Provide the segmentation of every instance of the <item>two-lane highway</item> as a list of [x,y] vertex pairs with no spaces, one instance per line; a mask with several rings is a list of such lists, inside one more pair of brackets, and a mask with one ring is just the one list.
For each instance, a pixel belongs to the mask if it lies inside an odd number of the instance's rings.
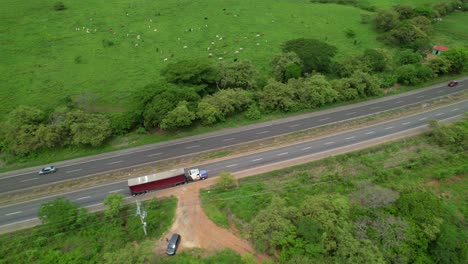
[[[287,161],[323,152],[341,148],[409,131],[426,126],[429,120],[445,120],[450,118],[459,117],[468,111],[468,101],[467,101],[436,109],[423,113],[348,132],[325,137],[315,140],[267,151],[252,154],[212,163],[204,165],[202,169],[207,169],[209,175],[213,176],[223,171],[236,172],[271,164]],[[62,195],[70,200],[78,203],[82,206],[88,206],[102,203],[105,197],[111,193],[122,193],[128,197],[130,193],[127,186],[127,181],[115,183],[72,192]],[[55,199],[57,195],[37,200],[1,207],[0,208],[0,230],[5,227],[12,224],[33,219],[37,217],[37,209],[41,204]]]
[[427,89],[368,102],[363,105],[361,104],[340,108],[335,111],[328,110],[311,116],[293,120],[279,120],[258,125],[244,129],[239,129],[231,133],[215,133],[200,137],[194,137],[183,140],[156,144],[152,148],[138,149],[124,153],[94,159],[90,158],[86,161],[73,162],[69,161],[65,166],[60,166],[57,173],[39,176],[36,170],[21,174],[0,174],[0,193],[10,192],[22,189],[81,177],[144,164],[184,156],[201,152],[245,143],[294,132],[361,117],[381,112],[399,108],[429,100],[465,90],[468,85],[468,81],[463,79],[457,87],[448,87],[445,83]]

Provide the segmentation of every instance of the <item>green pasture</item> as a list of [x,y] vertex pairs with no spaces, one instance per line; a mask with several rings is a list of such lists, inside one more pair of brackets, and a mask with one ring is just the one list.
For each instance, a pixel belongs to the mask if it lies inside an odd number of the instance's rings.
[[468,14],[465,12],[459,12],[457,11],[443,18],[441,22],[436,23],[434,26],[433,42],[437,45],[444,45],[449,47],[468,47]]
[[361,0],[362,2],[366,2],[372,4],[373,6],[377,6],[383,8],[388,8],[401,4],[409,5],[415,7],[423,6],[428,5],[432,5],[437,3],[441,1],[437,0],[366,0]]
[[[109,1],[64,1],[67,10],[53,11],[55,0],[35,1],[3,0],[0,15],[0,35],[1,55],[0,120],[10,111],[20,104],[52,109],[63,103],[67,97],[84,93],[92,95],[100,111],[121,111],[128,107],[130,95],[134,90],[158,79],[160,69],[170,62],[187,58],[207,58],[212,52],[212,61],[222,60],[245,59],[251,60],[262,74],[268,74],[271,57],[280,52],[280,45],[290,39],[302,37],[316,38],[337,46],[340,56],[357,53],[366,48],[380,47],[371,25],[360,24],[361,14],[368,12],[353,7],[329,4],[311,4],[307,1],[249,1],[245,0],[231,1],[144,1],[117,0]],[[352,29],[356,34],[357,45],[343,33],[347,29]]]

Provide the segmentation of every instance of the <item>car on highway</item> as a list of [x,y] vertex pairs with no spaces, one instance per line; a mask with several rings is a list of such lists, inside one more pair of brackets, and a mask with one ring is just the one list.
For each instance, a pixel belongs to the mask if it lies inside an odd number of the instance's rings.
[[453,87],[458,85],[460,83],[457,81],[450,81],[448,84],[449,87]]
[[169,243],[167,247],[166,253],[169,255],[174,255],[176,252],[178,245],[180,241],[181,237],[179,234],[175,233],[173,233],[170,240],[169,239]]
[[55,173],[57,170],[57,168],[53,166],[50,166],[43,168],[39,171],[39,175],[43,175],[51,173]]

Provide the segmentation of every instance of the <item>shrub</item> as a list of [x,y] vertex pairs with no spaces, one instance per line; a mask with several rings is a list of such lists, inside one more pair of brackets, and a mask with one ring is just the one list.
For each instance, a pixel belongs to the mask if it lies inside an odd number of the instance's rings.
[[287,41],[283,46],[283,52],[293,52],[297,54],[302,61],[304,66],[304,72],[308,73],[313,71],[320,72],[330,72],[332,64],[332,59],[335,55],[337,51],[337,48],[324,42],[314,39],[299,38]]
[[56,2],[54,5],[54,10],[58,11],[62,11],[66,9],[65,5],[64,3],[60,1],[61,2]]
[[257,105],[255,104],[251,104],[245,113],[246,118],[250,120],[257,120],[261,118],[261,113]]

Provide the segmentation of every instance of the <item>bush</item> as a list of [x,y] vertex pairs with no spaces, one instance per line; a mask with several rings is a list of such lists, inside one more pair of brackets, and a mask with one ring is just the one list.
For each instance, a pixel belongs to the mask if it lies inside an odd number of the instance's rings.
[[245,113],[246,118],[250,120],[257,120],[261,118],[261,113],[257,105],[255,104],[251,104]]
[[62,11],[66,9],[65,5],[64,3],[60,1],[61,2],[56,2],[54,5],[54,10],[58,11]]
[[336,47],[315,39],[300,38],[287,41],[283,46],[283,52],[293,52],[297,54],[303,63],[305,73],[309,73],[314,71],[319,72],[330,72],[332,64],[332,59],[335,55],[337,51]]
[[377,13],[377,15],[375,19],[375,26],[378,31],[385,32],[390,30],[396,27],[399,21],[398,18],[398,14],[395,12],[391,10],[382,10]]
[[221,172],[219,175],[217,180],[216,187],[225,190],[227,190],[237,186],[237,181],[235,177],[230,173],[226,172]]

